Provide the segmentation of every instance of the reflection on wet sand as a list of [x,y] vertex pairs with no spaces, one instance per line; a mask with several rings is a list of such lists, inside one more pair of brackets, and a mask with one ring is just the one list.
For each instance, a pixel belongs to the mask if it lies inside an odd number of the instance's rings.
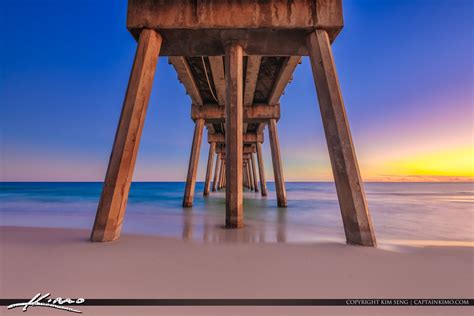
[[278,211],[277,215],[278,220],[276,240],[280,243],[284,243],[287,241],[286,236],[286,227],[287,213],[287,209],[285,208],[279,208]]
[[193,226],[192,221],[192,213],[191,209],[187,208],[186,207],[183,211],[183,227],[182,236],[183,240],[187,240],[192,239],[192,230]]
[[[267,225],[262,221],[250,221],[245,225],[243,229],[227,229],[217,220],[214,214],[205,213],[204,215],[194,216],[192,210],[188,209],[183,209],[182,220],[182,236],[183,240],[201,240],[205,242],[214,243],[226,242],[233,243],[262,243],[275,241],[281,243],[287,242],[286,232],[287,208],[275,208],[277,221],[272,225]],[[202,232],[198,228],[202,224]]]

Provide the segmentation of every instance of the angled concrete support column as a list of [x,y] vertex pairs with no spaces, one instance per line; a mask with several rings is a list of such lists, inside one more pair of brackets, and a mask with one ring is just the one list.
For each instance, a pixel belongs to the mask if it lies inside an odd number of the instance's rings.
[[245,168],[244,168],[246,175],[246,185],[248,189],[251,189],[251,184],[250,186],[251,181],[250,176],[249,166],[246,162],[245,164]]
[[129,192],[147,108],[162,40],[161,36],[156,31],[149,29],[143,29],[140,34],[138,45],[127,89],[117,130],[99,203],[91,236],[91,241],[111,241],[119,238],[126,207]]
[[209,195],[210,189],[211,180],[213,164],[214,159],[214,155],[216,144],[217,143],[213,142],[210,145],[208,157],[208,161],[206,173],[203,195],[205,196]]
[[204,119],[197,119],[195,123],[195,127],[192,145],[189,162],[188,171],[185,190],[183,201],[183,207],[192,207],[195,189],[195,185],[198,165],[200,153],[204,123]]
[[260,185],[261,189],[261,194],[262,196],[266,196],[267,195],[267,191],[265,175],[264,165],[262,153],[261,143],[259,142],[257,142],[257,155],[259,170]]
[[214,174],[214,177],[212,185],[212,192],[215,192],[216,190],[218,178],[219,169],[220,167],[221,155],[222,154],[218,153],[216,158]]
[[249,185],[248,172],[246,163],[244,161],[243,168],[243,186],[249,188]]
[[278,137],[276,124],[276,120],[273,119],[268,121],[269,131],[270,145],[271,149],[273,166],[274,174],[275,187],[277,196],[277,202],[279,207],[286,207],[287,205],[286,192],[284,180],[280,149],[279,141]]
[[251,178],[250,167],[248,163],[245,163],[246,181],[247,179],[246,183],[247,187],[251,190],[252,189],[251,182]]
[[221,169],[220,178],[219,189],[222,189],[223,187],[224,174],[225,170],[225,160],[223,160],[221,165],[222,165]]
[[[226,183],[227,179],[228,178],[224,177],[224,188],[226,188]],[[225,173],[227,171],[224,171],[224,175]]]
[[223,160],[221,158],[220,162],[220,165],[218,174],[217,187],[217,191],[219,191],[221,187],[222,172],[223,164]]
[[223,185],[223,181],[225,168],[225,159],[222,159],[221,162],[221,166],[220,170],[219,175],[218,190],[222,189]]
[[226,163],[224,163],[223,173],[222,182],[222,188],[224,188],[225,190],[226,184]]
[[248,186],[250,190],[253,190],[252,182],[252,178],[251,167],[248,163],[247,165],[248,181]]
[[249,173],[250,185],[250,189],[253,190],[255,189],[254,184],[254,179],[253,175],[254,175],[251,162],[250,160],[247,160],[247,162]]
[[227,45],[225,49],[225,58],[226,100],[226,127],[225,131],[226,143],[226,227],[231,228],[238,228],[243,227],[243,198],[242,177],[243,129],[243,46],[235,41]]
[[308,36],[307,42],[318,99],[329,153],[339,201],[347,243],[368,246],[376,247],[376,240],[356,157],[348,121],[340,89],[329,38],[327,32],[323,30],[317,30]]
[[255,192],[257,192],[259,191],[258,186],[258,182],[256,172],[256,165],[254,155],[255,154],[251,153],[251,158],[250,158],[252,169],[252,175],[254,183],[254,188]]

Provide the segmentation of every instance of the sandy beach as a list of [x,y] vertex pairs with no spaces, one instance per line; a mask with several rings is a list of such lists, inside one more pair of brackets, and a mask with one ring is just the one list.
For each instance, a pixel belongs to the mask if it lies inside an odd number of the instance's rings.
[[[119,242],[103,243],[88,242],[89,231],[72,229],[1,227],[1,298],[31,297],[38,292],[51,292],[52,296],[96,298],[383,298],[472,298],[474,294],[474,247],[437,246],[429,247],[406,246],[367,248],[335,243],[279,244],[271,243],[206,243],[153,236],[123,235]],[[243,313],[265,315],[312,314],[321,312],[326,315],[343,315],[349,313],[356,315],[419,315],[472,315],[474,308],[468,307],[218,307],[80,307],[85,315],[127,315],[138,313],[176,315],[239,315]],[[65,312],[38,308],[29,308],[28,315],[59,315]],[[20,309],[8,311],[4,306],[1,315],[11,315],[21,313]]]

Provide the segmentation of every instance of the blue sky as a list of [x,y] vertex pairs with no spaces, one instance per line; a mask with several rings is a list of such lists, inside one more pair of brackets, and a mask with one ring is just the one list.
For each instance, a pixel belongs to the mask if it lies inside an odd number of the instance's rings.
[[[333,45],[334,55],[363,177],[368,181],[429,180],[455,180],[473,176],[473,154],[473,0],[345,0],[344,5],[345,27]],[[104,176],[136,46],[135,41],[125,28],[126,1],[23,1],[3,0],[0,4],[0,125],[0,181],[102,181]],[[193,133],[193,123],[190,118],[190,100],[165,57],[161,57],[158,66],[138,158],[134,181],[184,181]],[[286,181],[330,181],[332,177],[309,61],[305,57],[282,98],[282,118],[278,124]],[[204,138],[198,175],[198,180],[204,177],[208,146]],[[264,146],[268,178],[273,178],[267,137]]]

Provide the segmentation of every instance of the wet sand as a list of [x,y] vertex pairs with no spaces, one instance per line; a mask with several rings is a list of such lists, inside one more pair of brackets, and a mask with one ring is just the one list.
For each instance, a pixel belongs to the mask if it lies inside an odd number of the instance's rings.
[[[474,248],[458,246],[395,246],[377,249],[345,245],[337,242],[296,244],[226,242],[222,243],[206,243],[153,236],[123,235],[119,242],[93,243],[88,241],[89,230],[71,229],[0,227],[0,246],[1,298],[31,297],[38,292],[51,292],[52,296],[96,298],[470,298],[474,297]],[[320,313],[327,315],[439,315],[472,315],[474,307],[80,307],[84,315],[128,315],[132,314],[197,315],[302,315]],[[28,309],[28,315],[60,315],[66,312],[37,308]],[[22,313],[19,309],[9,311],[2,306],[0,315],[11,315]]]

